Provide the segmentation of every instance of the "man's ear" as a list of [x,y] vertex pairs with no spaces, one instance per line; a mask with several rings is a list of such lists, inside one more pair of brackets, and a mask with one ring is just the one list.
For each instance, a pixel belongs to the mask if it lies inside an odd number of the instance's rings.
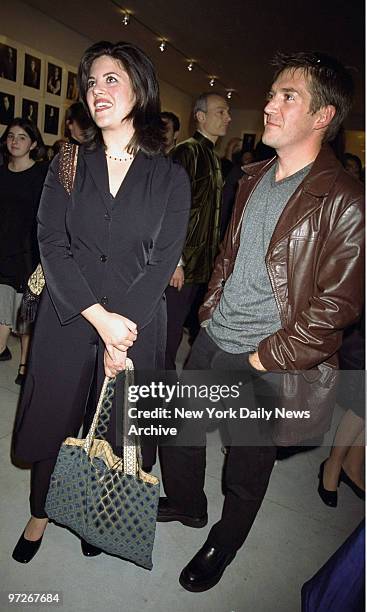
[[317,130],[322,129],[326,129],[329,124],[330,124],[332,120],[335,115],[336,110],[333,105],[327,105],[318,110],[316,114],[317,116],[314,127]]
[[204,122],[205,120],[205,113],[203,111],[199,110],[196,114],[196,121],[200,124]]

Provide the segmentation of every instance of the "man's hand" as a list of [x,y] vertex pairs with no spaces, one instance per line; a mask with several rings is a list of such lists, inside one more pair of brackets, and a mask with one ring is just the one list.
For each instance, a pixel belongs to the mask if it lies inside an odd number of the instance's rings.
[[184,270],[183,266],[177,266],[175,271],[170,280],[169,285],[176,288],[179,292],[181,290],[184,284]]
[[256,352],[249,355],[249,362],[252,367],[257,370],[262,371],[266,371],[261,362],[258,355],[258,354],[257,350]]

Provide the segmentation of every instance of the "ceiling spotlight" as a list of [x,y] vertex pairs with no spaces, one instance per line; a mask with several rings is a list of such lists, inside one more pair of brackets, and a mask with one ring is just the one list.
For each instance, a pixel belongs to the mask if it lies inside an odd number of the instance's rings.
[[191,71],[193,70],[194,66],[193,62],[190,61],[187,67],[188,71],[192,72]]
[[165,40],[162,40],[159,46],[160,51],[163,52],[166,50],[167,45]]
[[124,26],[128,26],[130,22],[130,17],[129,13],[125,12],[123,18],[122,17],[122,22]]
[[231,90],[230,89],[227,93],[226,97],[228,98],[226,99],[231,99],[232,97],[232,95],[233,91]]
[[215,78],[213,77],[211,77],[209,81],[209,83],[210,87],[214,87],[215,83]]

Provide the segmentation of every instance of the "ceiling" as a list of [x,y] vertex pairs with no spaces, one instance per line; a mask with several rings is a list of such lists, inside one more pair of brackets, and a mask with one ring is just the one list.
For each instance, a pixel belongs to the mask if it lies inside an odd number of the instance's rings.
[[[63,0],[25,0],[26,4],[34,7],[91,40],[125,40],[136,43],[145,50],[154,62],[161,78],[193,97],[209,89],[207,75],[217,75],[220,81],[215,89],[224,92],[226,88],[235,88],[231,103],[234,108],[258,109],[262,107],[265,92],[271,81],[272,69],[268,62],[277,50],[286,51],[318,49],[337,56],[351,69],[356,85],[356,101],[348,127],[362,130],[364,122],[364,0],[250,0]],[[130,24],[125,27],[121,21],[121,9],[129,9],[132,13]],[[167,49],[163,54],[159,49],[158,36],[168,39]],[[186,59],[195,59],[199,65],[189,72]]]

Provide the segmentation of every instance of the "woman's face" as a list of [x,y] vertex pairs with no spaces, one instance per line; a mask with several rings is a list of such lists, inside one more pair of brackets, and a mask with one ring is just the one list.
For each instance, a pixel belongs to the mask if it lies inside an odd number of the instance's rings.
[[9,130],[7,137],[7,148],[11,157],[16,158],[29,157],[29,152],[36,147],[36,140],[32,143],[31,139],[25,130],[19,126],[12,126]]
[[95,60],[92,64],[88,81],[87,97],[87,101],[90,113],[97,126],[103,130],[119,130],[123,121],[132,109],[135,103],[135,95],[133,91],[130,79],[120,62],[108,56],[101,56]]

